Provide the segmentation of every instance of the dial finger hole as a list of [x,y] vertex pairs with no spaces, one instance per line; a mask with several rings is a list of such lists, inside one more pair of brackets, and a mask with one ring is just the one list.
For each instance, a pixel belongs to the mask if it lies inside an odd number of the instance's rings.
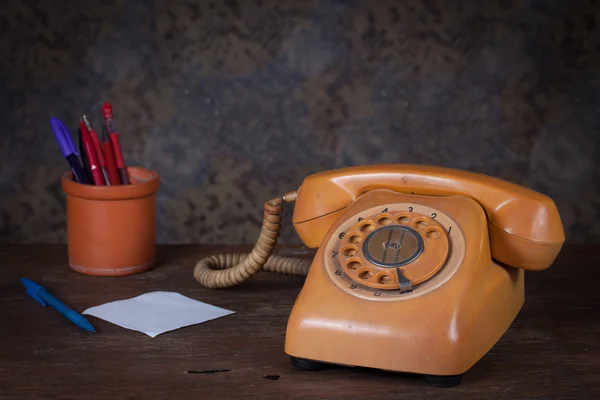
[[346,267],[351,270],[355,270],[361,267],[361,264],[359,259],[355,258],[353,259],[349,259],[346,264]]
[[368,268],[364,268],[366,269],[363,269],[358,272],[358,276],[360,279],[367,280],[371,279],[373,276],[374,275],[372,270]]
[[359,243],[362,239],[362,235],[360,233],[356,232],[349,234],[348,240],[350,243],[355,244]]
[[369,232],[373,230],[374,228],[374,224],[370,221],[365,221],[360,225],[359,230],[362,232]]
[[410,222],[410,218],[408,214],[402,213],[403,214],[398,214],[396,217],[397,222],[401,224],[407,224]]
[[391,284],[393,280],[392,279],[390,275],[386,273],[381,273],[377,275],[377,283],[385,285],[390,284]]
[[388,214],[382,214],[377,217],[377,223],[384,226],[389,225],[392,223],[392,219],[390,215]]
[[428,227],[428,224],[426,220],[420,219],[416,219],[413,223],[416,228],[422,230]]
[[351,257],[355,256],[358,252],[358,249],[355,247],[357,246],[348,246],[344,248],[343,253],[346,257]]
[[439,237],[440,235],[440,233],[439,228],[435,227],[432,227],[425,231],[425,236],[430,239],[434,239]]

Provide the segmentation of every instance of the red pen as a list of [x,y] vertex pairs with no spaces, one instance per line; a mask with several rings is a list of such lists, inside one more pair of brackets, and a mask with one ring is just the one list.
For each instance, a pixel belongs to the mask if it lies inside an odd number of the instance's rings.
[[82,114],[80,121],[80,127],[83,132],[87,131],[88,135],[91,139],[99,162],[103,178],[106,184],[110,186],[111,184],[107,171],[105,159],[103,151],[96,131],[92,128],[91,124],[87,118],[85,114]]
[[129,184],[129,179],[123,157],[119,139],[117,132],[114,126],[113,112],[111,104],[106,101],[102,106],[102,112],[104,116],[107,128],[114,152],[115,158],[117,165],[122,184]]
[[105,184],[102,174],[100,170],[100,166],[98,160],[95,150],[87,129],[81,130],[80,128],[82,140],[92,176],[95,185],[104,186]]
[[111,141],[109,140],[106,128],[103,128],[103,142],[105,159],[107,167],[107,171],[109,178],[110,183],[113,185],[120,185],[120,182],[116,163],[114,157],[114,152]]

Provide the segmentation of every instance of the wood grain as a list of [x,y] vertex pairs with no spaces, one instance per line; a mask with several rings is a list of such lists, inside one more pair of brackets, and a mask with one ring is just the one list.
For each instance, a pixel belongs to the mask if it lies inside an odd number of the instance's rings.
[[[418,377],[363,369],[337,368],[320,372],[304,372],[293,370],[283,349],[287,317],[303,282],[302,278],[278,276],[262,273],[237,289],[211,290],[200,287],[192,278],[192,268],[198,258],[215,252],[249,250],[238,246],[178,246],[158,247],[158,266],[148,273],[122,278],[97,278],[77,274],[67,267],[66,247],[60,245],[0,247],[0,399],[147,399],[186,398],[275,399],[290,398],[348,399],[443,398],[513,399],[524,398],[592,399],[600,397],[600,268],[596,256],[600,246],[567,246],[551,269],[526,275],[526,304],[514,323],[498,344],[466,374],[461,385],[451,389],[429,388]],[[195,299],[236,311],[232,316],[170,332],[153,339],[141,333],[124,329],[90,316],[99,333],[94,335],[79,330],[51,309],[44,309],[27,296],[18,280],[23,275],[39,282],[78,311],[109,301],[124,299],[155,290],[176,291]]]

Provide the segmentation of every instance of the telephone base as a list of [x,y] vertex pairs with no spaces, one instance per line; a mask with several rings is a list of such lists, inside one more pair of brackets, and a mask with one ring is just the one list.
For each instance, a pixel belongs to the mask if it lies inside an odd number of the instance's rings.
[[306,371],[317,371],[329,369],[331,365],[324,363],[320,362],[301,358],[294,357],[290,357],[291,365],[295,368],[299,370]]

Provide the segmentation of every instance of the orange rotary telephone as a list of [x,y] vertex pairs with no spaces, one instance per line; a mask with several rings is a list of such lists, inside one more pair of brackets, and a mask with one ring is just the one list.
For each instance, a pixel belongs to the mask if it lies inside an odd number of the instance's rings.
[[[297,368],[309,370],[321,369],[328,364],[369,367],[387,370],[423,374],[431,385],[452,386],[460,383],[462,374],[474,365],[501,337],[518,313],[524,301],[524,270],[541,270],[549,267],[557,256],[565,239],[562,223],[554,202],[544,195],[506,181],[474,173],[430,166],[406,165],[382,165],[347,168],[319,173],[307,177],[298,190],[265,203],[264,223],[258,241],[251,253],[216,255],[198,262],[193,275],[202,285],[215,288],[237,285],[261,270],[308,276],[292,310],[287,327],[285,350]],[[296,200],[292,224],[307,247],[319,247],[312,264],[302,260],[271,256],[280,228],[282,203]]]

